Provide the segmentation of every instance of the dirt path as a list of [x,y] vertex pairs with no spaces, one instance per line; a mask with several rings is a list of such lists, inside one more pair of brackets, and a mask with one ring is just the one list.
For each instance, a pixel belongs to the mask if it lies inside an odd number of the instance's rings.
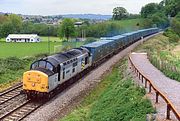
[[[147,78],[151,80],[157,87],[174,105],[177,111],[180,113],[180,82],[178,82],[169,78],[168,78],[161,72],[152,65],[147,58],[147,54],[145,53],[132,53],[131,56],[132,60],[134,64],[143,74],[147,76]],[[155,106],[157,110],[157,116],[159,120],[164,120],[166,116],[166,104],[160,97],[160,101],[159,104],[155,104]],[[148,93],[148,97],[153,100],[151,101],[154,102],[155,102],[155,94],[154,92],[149,94]],[[175,121],[177,121],[177,120],[173,114],[171,114],[171,119]]]

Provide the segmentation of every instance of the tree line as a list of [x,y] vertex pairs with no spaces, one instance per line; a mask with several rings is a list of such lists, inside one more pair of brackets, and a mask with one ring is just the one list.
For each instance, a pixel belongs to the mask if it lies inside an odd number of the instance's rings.
[[[179,35],[180,25],[179,15],[180,7],[180,0],[164,0],[159,3],[150,3],[142,7],[140,14],[130,14],[125,8],[121,7],[117,7],[113,9],[113,15],[111,20],[103,22],[98,23],[90,24],[88,20],[84,20],[83,19],[84,23],[82,26],[76,27],[75,28],[74,23],[80,20],[66,18],[58,25],[37,24],[27,21],[23,21],[21,17],[13,14],[9,15],[0,15],[0,38],[5,37],[9,34],[14,33],[33,34],[31,33],[37,34],[41,36],[57,36],[62,38],[66,38],[66,40],[69,40],[69,38],[74,37],[78,38],[82,36],[82,34],[86,36],[87,37],[96,37],[98,38],[104,36],[112,36],[126,32],[127,32],[142,28],[157,27],[161,28],[163,29],[169,27],[167,26],[171,26],[171,31],[168,32],[170,33],[174,32],[175,34]],[[119,21],[119,20],[128,19],[134,19],[134,18],[142,20],[138,22],[137,21],[136,26],[129,27],[128,25],[126,26],[122,26]],[[131,28],[128,31],[127,28]]]
[[52,25],[42,24],[44,23],[40,24],[36,24],[29,21],[25,21],[23,22],[22,18],[20,16],[13,14],[9,14],[11,15],[0,15],[0,38],[7,37],[8,34],[37,34],[41,36],[46,36],[50,35],[51,36],[57,36],[58,28],[58,26]]

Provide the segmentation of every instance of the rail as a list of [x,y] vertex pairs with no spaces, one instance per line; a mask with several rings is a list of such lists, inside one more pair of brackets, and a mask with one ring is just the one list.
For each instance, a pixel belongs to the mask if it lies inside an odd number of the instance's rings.
[[156,94],[156,103],[158,103],[158,98],[160,95],[167,104],[167,106],[166,119],[170,119],[170,113],[171,109],[172,111],[178,120],[180,121],[180,113],[178,113],[178,112],[175,108],[175,107],[169,99],[157,88],[155,84],[153,84],[153,82],[149,79],[137,68],[133,62],[131,57],[130,56],[129,54],[129,60],[132,68],[135,72],[140,80],[141,80],[143,84],[145,79],[145,88],[147,88],[147,81],[149,84],[149,93],[150,93],[152,88],[153,88]]

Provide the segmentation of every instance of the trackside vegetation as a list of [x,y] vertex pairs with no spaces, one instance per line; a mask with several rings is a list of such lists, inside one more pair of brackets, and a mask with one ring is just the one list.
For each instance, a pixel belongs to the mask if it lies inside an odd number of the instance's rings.
[[[180,81],[180,73],[179,75],[180,69],[180,55],[177,53],[180,53],[179,45],[180,43],[179,41],[171,38],[172,37],[167,37],[161,34],[161,35],[156,36],[152,38],[148,41],[146,42],[141,46],[137,48],[137,51],[140,52],[147,52],[149,56],[149,58],[152,64],[160,70],[168,77],[175,80]],[[164,34],[166,35],[167,33],[165,32]]]
[[127,63],[127,59],[123,59],[123,60],[114,66],[111,72],[105,75],[102,80],[94,90],[86,97],[84,99],[79,107],[68,115],[59,121],[131,121],[142,121],[146,120],[146,114],[150,114],[154,112],[154,110],[151,105],[150,101],[144,96],[145,94],[145,90],[141,88],[134,84],[131,78],[126,76]]
[[14,57],[10,57],[5,59],[0,59],[0,68],[1,66],[0,71],[0,90],[4,90],[3,89],[18,81],[20,81],[20,77],[21,78],[24,71],[29,69],[30,62],[34,60],[34,58],[21,59]]

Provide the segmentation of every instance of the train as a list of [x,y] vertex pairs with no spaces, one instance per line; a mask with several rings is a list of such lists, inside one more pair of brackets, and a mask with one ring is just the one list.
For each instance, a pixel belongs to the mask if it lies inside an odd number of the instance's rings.
[[23,77],[23,91],[27,96],[28,98],[43,97],[50,97],[52,91],[53,92],[58,87],[64,83],[78,75],[82,75],[82,72],[86,71],[90,68],[98,66],[102,61],[107,59],[108,57],[113,55],[132,44],[143,38],[159,32],[159,28],[148,28],[150,29],[145,29],[132,32],[119,35],[111,37],[101,37],[100,40],[95,42],[84,45],[78,48],[74,48],[69,50],[68,51],[59,53],[37,60],[31,64],[30,69],[29,71],[24,72]]

